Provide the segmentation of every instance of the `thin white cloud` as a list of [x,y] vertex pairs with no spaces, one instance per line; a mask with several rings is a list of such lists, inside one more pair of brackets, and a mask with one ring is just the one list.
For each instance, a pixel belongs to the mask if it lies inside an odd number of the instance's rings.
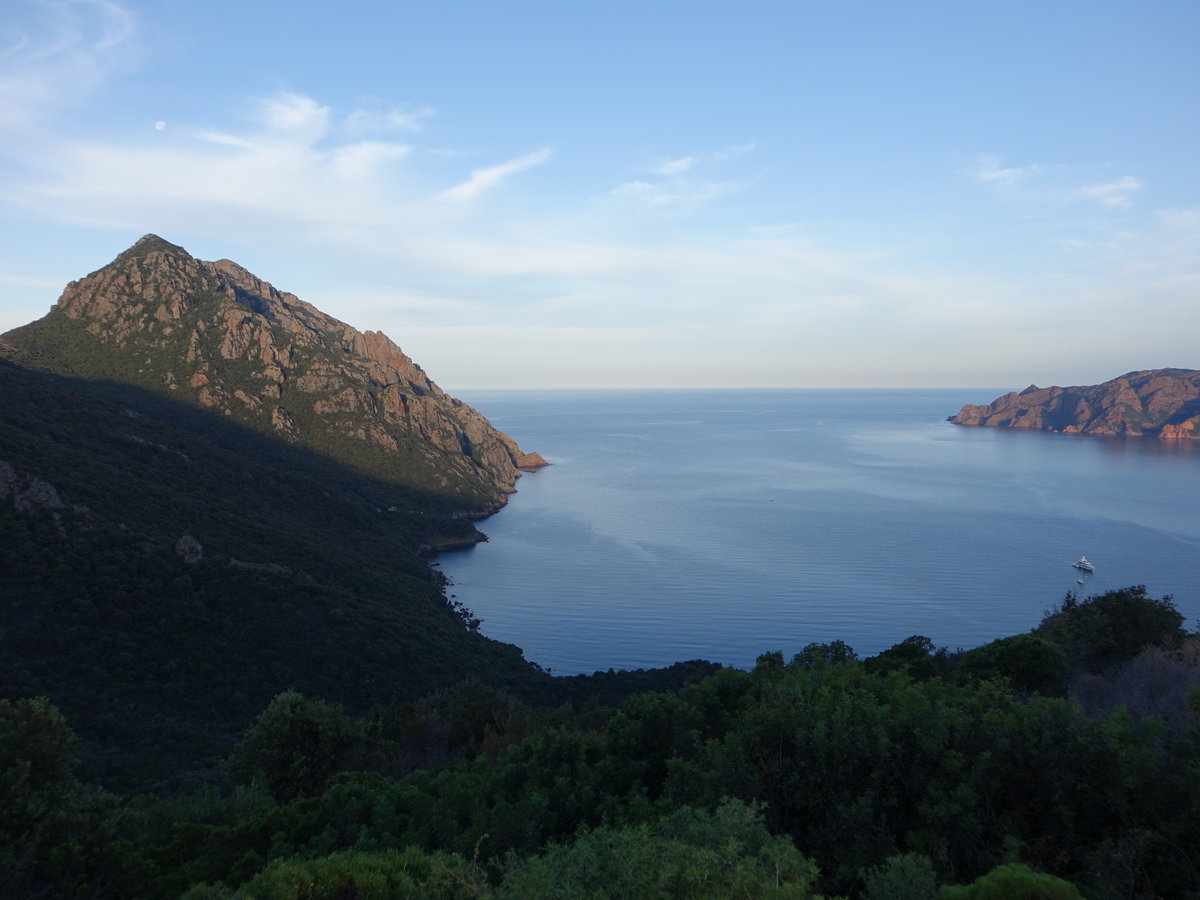
[[424,120],[434,115],[436,110],[427,106],[414,109],[398,109],[378,110],[358,109],[345,116],[344,125],[349,132],[358,134],[397,131],[420,131],[424,126]]
[[194,133],[198,139],[205,142],[245,150],[253,150],[261,146],[261,142],[240,136],[220,132],[206,131],[202,131]]
[[409,154],[411,148],[406,145],[375,141],[367,141],[351,145],[340,147],[333,151],[333,167],[340,176],[349,180],[362,181],[375,175],[381,166],[389,162],[403,158]]
[[[623,335],[631,321],[654,339],[678,343],[669,364],[647,352],[638,376],[647,385],[669,370],[681,385],[712,377],[711,359],[761,382],[768,367],[778,385],[803,382],[799,358],[815,373],[845,371],[846,360],[878,360],[878,369],[897,364],[897,345],[912,359],[948,346],[963,347],[963,372],[990,352],[972,337],[986,332],[998,366],[1007,345],[1048,359],[1087,315],[1085,305],[1100,296],[1130,299],[1158,281],[1155,310],[1182,308],[1195,297],[1200,213],[1191,208],[1162,213],[1157,231],[1123,216],[1119,247],[1105,246],[1114,216],[1086,215],[1141,186],[1071,169],[1004,166],[998,159],[969,173],[1006,195],[1050,210],[1041,220],[1086,221],[1091,244],[1073,258],[1094,261],[1093,276],[1062,275],[1050,262],[1036,291],[998,262],[948,263],[944,250],[931,259],[887,229],[833,233],[826,223],[807,222],[802,204],[768,212],[790,224],[757,228],[711,216],[703,233],[658,226],[675,213],[704,215],[704,204],[746,186],[717,176],[717,153],[675,157],[670,175],[644,167],[640,177],[600,196],[556,196],[554,206],[510,205],[500,217],[488,203],[445,203],[478,199],[505,180],[551,158],[549,148],[471,172],[461,156],[434,154],[408,134],[404,143],[348,130],[348,117],[308,96],[283,92],[254,106],[254,121],[205,131],[176,118],[170,131],[80,142],[64,136],[25,150],[20,175],[0,173],[0,198],[19,204],[32,221],[47,219],[161,233],[200,254],[205,246],[238,259],[237,245],[268,249],[292,268],[261,273],[360,328],[382,328],[427,362],[433,358],[410,338],[411,323],[444,324],[446,309],[492,336],[515,321],[554,322],[564,336],[563,365],[530,348],[525,383],[567,368],[572,359],[596,356],[596,368],[580,371],[581,383],[605,384],[602,355],[587,349],[592,334]],[[478,343],[447,341],[449,356],[433,374],[466,372],[481,366]],[[1095,289],[1115,272],[1122,279],[1106,293]],[[312,280],[313,270],[325,273],[324,286]]]
[[441,199],[459,202],[473,200],[511,176],[541,164],[550,159],[552,152],[548,147],[494,166],[474,170],[467,181],[445,191],[439,195]]
[[1076,189],[1073,193],[1074,198],[1087,201],[1093,201],[1104,206],[1119,208],[1127,208],[1133,206],[1133,195],[1144,186],[1140,179],[1130,176],[1124,176],[1111,181],[1086,185]]
[[757,146],[752,142],[701,155],[689,155],[665,160],[649,168],[645,177],[637,178],[623,183],[610,190],[603,199],[650,210],[690,211],[712,200],[739,190],[743,185],[730,181],[704,177],[704,170],[711,172],[723,163],[752,151]]
[[654,169],[655,173],[660,175],[667,176],[679,175],[687,171],[693,167],[697,160],[694,156],[687,156],[679,158],[665,161],[659,165]]
[[285,91],[260,101],[260,110],[263,122],[270,132],[310,144],[315,143],[325,137],[329,130],[330,110],[310,97]]
[[978,157],[976,169],[973,174],[979,181],[986,182],[1011,183],[1042,174],[1044,170],[1041,166],[1036,164],[1025,166],[1002,166],[999,157],[993,154],[982,154]]
[[[137,55],[135,19],[130,11],[112,0],[44,0],[40,2],[25,0],[8,0],[6,11],[8,34],[0,37],[7,46],[0,55],[0,125],[12,127],[25,125],[42,118],[57,107],[79,102],[96,90],[112,72],[128,66]],[[21,4],[19,9],[13,9],[14,2]]]
[[1126,209],[1133,206],[1134,196],[1144,185],[1141,179],[1128,175],[1109,180],[1080,184],[1084,174],[1078,166],[1058,165],[1049,169],[1039,164],[1020,166],[1004,166],[997,155],[980,153],[971,175],[980,182],[991,185],[1006,198],[1036,204],[1062,206],[1079,203],[1091,203],[1114,209]]
[[615,199],[633,201],[641,205],[656,208],[675,208],[698,205],[735,190],[735,185],[729,183],[677,180],[664,183],[653,183],[641,180],[635,180],[620,185],[612,190],[609,196]]
[[742,156],[750,153],[757,149],[758,145],[757,141],[750,141],[740,144],[732,145],[712,153],[713,161],[722,162]]

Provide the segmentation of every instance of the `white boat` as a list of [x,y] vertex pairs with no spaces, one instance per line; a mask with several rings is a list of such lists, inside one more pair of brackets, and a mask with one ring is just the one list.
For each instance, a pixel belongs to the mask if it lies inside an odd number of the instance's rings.
[[1095,566],[1086,559],[1086,556],[1081,556],[1078,561],[1073,564],[1073,567],[1084,572],[1095,572]]

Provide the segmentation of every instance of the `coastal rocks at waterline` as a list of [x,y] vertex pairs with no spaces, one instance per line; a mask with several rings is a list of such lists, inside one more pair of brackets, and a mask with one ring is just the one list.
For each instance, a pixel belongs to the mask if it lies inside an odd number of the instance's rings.
[[1098,385],[1042,388],[1032,385],[1020,392],[1010,392],[985,405],[968,404],[947,420],[957,425],[1015,428],[1075,434],[1146,436],[1167,440],[1200,439],[1200,371],[1184,369],[1155,369],[1132,372]]

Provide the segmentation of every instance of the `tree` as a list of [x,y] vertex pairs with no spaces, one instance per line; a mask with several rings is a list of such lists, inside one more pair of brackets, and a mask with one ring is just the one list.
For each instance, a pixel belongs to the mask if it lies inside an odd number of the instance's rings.
[[1064,696],[1066,692],[1066,677],[1069,666],[1066,654],[1056,644],[1036,634],[1024,634],[999,639],[966,652],[959,660],[958,675],[965,680],[984,680],[997,677],[1007,678],[1016,688],[1029,693],[1036,692],[1049,696]]
[[857,654],[850,645],[840,640],[835,640],[827,643],[809,643],[798,653],[794,656],[791,665],[809,669],[824,665],[829,665],[858,660]]
[[1104,593],[1079,601],[1073,593],[1068,593],[1062,605],[1044,618],[1035,633],[1059,645],[1072,660],[1095,672],[1131,660],[1147,646],[1158,646],[1169,650],[1178,647],[1185,635],[1182,616],[1175,607],[1170,594],[1158,600],[1148,596],[1146,586],[1139,585]]
[[864,667],[868,672],[875,674],[885,674],[896,671],[903,672],[916,681],[925,681],[942,674],[942,666],[932,640],[925,636],[913,635],[878,654],[865,660]]
[[260,780],[278,802],[283,802],[321,792],[332,775],[348,767],[352,751],[360,747],[364,739],[361,727],[347,717],[340,706],[305,697],[298,692],[290,691],[276,696],[256,720],[230,756],[228,766],[231,776],[242,784]]

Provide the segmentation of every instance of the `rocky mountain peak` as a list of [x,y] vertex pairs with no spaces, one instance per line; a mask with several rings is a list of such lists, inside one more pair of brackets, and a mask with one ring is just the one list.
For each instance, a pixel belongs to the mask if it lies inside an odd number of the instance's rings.
[[157,235],[147,234],[103,268],[68,285],[48,317],[5,335],[11,357],[65,374],[126,380],[214,410],[287,440],[310,446],[389,479],[458,497],[472,512],[488,512],[501,504],[521,471],[546,465],[538,454],[527,454],[471,407],[445,394],[399,346],[380,332],[361,332],[267,282],[231,260],[201,261]]

